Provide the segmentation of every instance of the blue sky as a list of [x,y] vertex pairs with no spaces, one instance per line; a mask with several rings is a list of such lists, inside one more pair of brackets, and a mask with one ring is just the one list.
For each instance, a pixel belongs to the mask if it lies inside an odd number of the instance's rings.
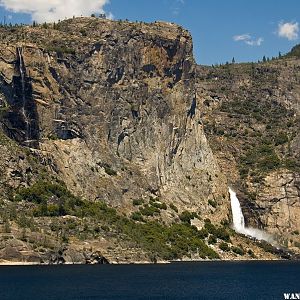
[[28,23],[35,19],[41,20],[61,17],[67,12],[72,15],[88,15],[92,12],[105,12],[110,15],[112,14],[114,19],[125,19],[151,22],[157,20],[163,20],[177,23],[188,29],[193,36],[195,57],[198,63],[208,65],[230,61],[234,57],[237,62],[256,61],[264,56],[277,56],[279,52],[286,53],[292,47],[299,42],[300,0],[186,0],[110,0],[109,4],[107,0],[77,0],[78,4],[75,8],[67,3],[72,0],[49,0],[42,4],[40,0],[0,0],[1,7],[0,15],[10,21]]

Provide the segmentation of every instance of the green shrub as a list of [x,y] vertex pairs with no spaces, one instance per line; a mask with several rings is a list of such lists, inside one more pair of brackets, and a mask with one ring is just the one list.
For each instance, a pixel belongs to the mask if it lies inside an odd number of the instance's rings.
[[208,239],[208,244],[216,244],[217,243],[217,239],[214,235],[210,235]]
[[134,199],[132,202],[134,206],[139,206],[143,204],[144,202],[144,200],[142,199]]
[[106,221],[108,221],[112,223],[118,220],[119,217],[118,217],[116,209],[107,206],[107,204],[103,202],[95,202],[83,201],[81,208],[80,206],[76,212],[76,216],[85,217],[92,217]]
[[216,229],[215,225],[213,225],[209,219],[205,219],[204,221],[205,223],[204,227],[210,234],[214,234],[216,233]]
[[80,34],[81,32],[82,36],[87,36],[87,31],[86,30],[82,28],[81,30],[80,28]]
[[208,232],[205,228],[203,228],[197,232],[197,236],[201,239],[206,239],[204,238],[208,237],[209,233]]
[[225,219],[221,220],[220,224],[221,222],[221,226],[222,225],[225,227],[229,226],[230,223],[228,219]]
[[230,248],[232,249],[231,250],[235,253],[242,256],[242,255],[246,254],[245,253],[243,249],[239,247],[234,246]]
[[51,216],[58,216],[60,215],[59,210],[59,206],[55,204],[51,204],[47,206],[48,215]]
[[275,137],[274,141],[276,146],[279,145],[280,145],[284,144],[288,142],[288,137],[286,133],[282,132],[281,132]]
[[256,258],[255,254],[254,253],[251,249],[248,249],[247,254],[252,258]]
[[261,241],[258,243],[259,244],[257,245],[265,251],[271,253],[276,253],[276,248],[269,243],[265,241]]
[[185,223],[190,223],[191,219],[198,218],[198,216],[196,212],[183,211],[179,216],[180,220]]
[[223,251],[227,252],[230,251],[230,248],[226,242],[221,242],[219,246],[219,248]]
[[214,233],[216,237],[222,240],[229,242],[230,240],[230,236],[227,230],[223,227],[220,226],[216,228],[215,233]]
[[34,224],[34,221],[32,217],[31,218],[26,216],[24,212],[22,212],[16,220],[17,224],[22,228],[32,228]]
[[177,214],[178,212],[178,208],[172,203],[171,202],[170,207],[173,211],[174,210]]
[[145,216],[151,216],[158,215],[160,212],[161,211],[157,208],[151,205],[146,205],[142,208],[140,208],[140,213]]
[[272,154],[262,158],[258,163],[259,170],[260,169],[264,171],[267,171],[275,169],[280,166],[280,160],[275,152]]
[[116,176],[117,174],[117,172],[110,167],[111,166],[105,164],[104,166],[103,166],[106,173],[110,176]]
[[225,241],[230,241],[230,236],[228,232],[225,227],[221,226],[217,226],[213,225],[210,221],[206,220],[205,219],[205,223],[204,228],[211,234],[215,236],[215,237]]
[[152,206],[157,208],[160,209],[166,210],[167,208],[167,207],[166,203],[156,202],[151,202],[151,204]]
[[51,52],[56,52],[58,55],[69,54],[75,55],[75,49],[66,47],[67,46],[48,46],[46,49],[46,51]]
[[135,221],[143,222],[144,220],[142,214],[139,212],[133,212],[131,215],[131,219]]
[[208,202],[209,205],[215,208],[217,207],[217,202],[211,199],[209,199]]
[[50,134],[48,136],[49,141],[50,140],[58,140],[59,139],[58,136],[54,133]]

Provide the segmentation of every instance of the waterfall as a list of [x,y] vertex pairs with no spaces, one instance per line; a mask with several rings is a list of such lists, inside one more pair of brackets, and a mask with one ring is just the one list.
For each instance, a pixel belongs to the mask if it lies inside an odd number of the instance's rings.
[[240,232],[244,231],[245,227],[245,222],[240,203],[237,197],[235,192],[230,188],[229,189],[231,204],[231,205],[233,220],[233,227],[235,231]]
[[241,208],[240,203],[235,192],[230,188],[229,189],[231,203],[231,207],[233,220],[233,229],[237,232],[251,237],[260,240],[264,240],[268,242],[273,243],[274,241],[273,237],[267,233],[259,229],[245,226],[245,221],[243,213]]
[[23,51],[21,47],[18,47],[17,50],[19,62],[19,70],[21,79],[22,97],[22,104],[21,113],[23,117],[23,119],[25,123],[25,142],[28,142],[30,137],[30,119],[27,114],[26,111],[25,106],[26,108],[26,81],[25,83],[26,77],[26,72],[23,57]]

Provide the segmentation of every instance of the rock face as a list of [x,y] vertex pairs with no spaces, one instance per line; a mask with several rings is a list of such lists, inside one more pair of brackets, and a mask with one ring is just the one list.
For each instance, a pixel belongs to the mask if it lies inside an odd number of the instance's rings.
[[[258,200],[256,201],[259,208],[268,212],[261,217],[261,219],[263,224],[267,224],[269,231],[277,234],[281,237],[299,230],[300,226],[299,216],[300,212],[299,190],[300,184],[300,178],[299,174],[296,174],[282,170],[279,172],[272,173],[265,178],[264,184],[258,195]],[[291,246],[288,242],[287,246]]]
[[[119,214],[131,215],[138,212],[132,201],[143,203],[144,208],[150,203],[164,207],[157,216],[146,216],[162,223],[177,222],[182,211],[197,212],[199,219],[193,220],[200,230],[208,219],[215,223],[227,225],[230,218],[227,180],[237,191],[248,225],[262,228],[277,236],[282,243],[296,250],[300,247],[299,201],[300,197],[299,75],[300,61],[292,57],[261,64],[228,65],[215,68],[196,66],[193,57],[192,40],[189,32],[174,24],[158,22],[152,24],[121,22],[91,18],[75,18],[58,23],[34,27],[0,28],[0,35],[3,41],[0,47],[0,148],[2,155],[0,161],[0,206],[8,204],[1,213],[0,260],[19,260],[50,263],[92,263],[149,261],[149,253],[143,252],[143,248],[119,237],[119,233],[80,217],[58,215],[56,219],[50,214],[38,215],[36,204],[20,200],[17,210],[12,201],[19,188],[31,186],[40,179],[60,179],[73,194],[89,201],[103,201],[116,208]],[[247,249],[250,242],[258,258],[267,257],[261,247],[244,237],[235,235],[231,240]],[[22,212],[22,205],[33,214],[37,213],[36,223],[23,216],[16,217],[16,212]],[[84,234],[67,236],[66,232],[73,232],[80,228],[89,235],[88,248],[84,241]],[[46,201],[46,208],[54,208],[60,203],[55,197]],[[236,259],[236,253],[227,254],[218,249],[222,258]],[[93,236],[92,225],[102,238]],[[253,252],[247,252],[249,257],[253,257]]]
[[299,215],[300,195],[299,178],[300,174],[299,113],[300,89],[299,81],[300,59],[293,56],[258,64],[233,64],[217,67],[197,67],[197,96],[203,108],[203,120],[206,134],[214,153],[218,159],[221,169],[226,175],[230,184],[236,189],[248,225],[262,228],[278,237],[282,243],[299,251],[300,231]]
[[[89,200],[103,200],[127,213],[132,209],[132,200],[151,196],[160,198],[169,203],[174,203],[181,210],[196,210],[216,221],[228,218],[229,208],[227,185],[207,142],[201,121],[201,110],[195,93],[195,65],[192,53],[192,40],[188,32],[173,24],[166,23],[142,24],[85,18],[77,18],[44,27],[24,27],[0,30],[1,37],[4,41],[0,47],[0,77],[1,105],[3,130],[9,137],[22,145],[31,147],[31,151],[48,172],[64,181],[69,189],[76,194]],[[213,209],[208,203],[210,199],[218,204]],[[25,186],[31,182],[21,182]]]

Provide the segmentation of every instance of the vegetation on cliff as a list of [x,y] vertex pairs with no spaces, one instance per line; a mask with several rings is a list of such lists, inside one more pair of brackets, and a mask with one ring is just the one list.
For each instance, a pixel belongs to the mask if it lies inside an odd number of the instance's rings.
[[[300,67],[297,55],[299,46],[295,46],[289,54],[270,61],[266,60],[260,63],[227,64],[222,66],[208,67],[198,67],[198,91],[203,101],[203,124],[211,146],[230,182],[237,189],[247,221],[254,227],[259,226],[266,228],[276,235],[281,236],[283,245],[297,248],[297,239],[291,233],[300,227],[296,217],[299,213],[298,196],[300,170],[299,133],[300,129],[299,100],[299,73]],[[280,222],[276,215],[278,211],[281,215]],[[284,214],[287,210],[290,214]],[[283,231],[288,233],[282,235]],[[278,227],[282,227],[279,231]]]
[[[12,221],[16,221],[22,229],[36,229],[37,220],[43,220],[43,218],[51,217],[52,219],[50,227],[53,235],[60,236],[63,243],[68,243],[72,236],[81,239],[96,238],[102,235],[115,235],[124,240],[132,241],[136,247],[143,249],[149,256],[154,261],[161,259],[169,260],[182,258],[196,253],[202,258],[207,258],[212,259],[219,258],[218,254],[206,244],[205,239],[211,234],[217,238],[229,241],[229,235],[225,228],[221,227],[216,227],[208,221],[206,221],[205,229],[199,230],[184,219],[183,222],[178,224],[174,223],[168,226],[153,220],[143,220],[139,222],[118,214],[116,210],[108,206],[102,202],[94,202],[86,201],[72,195],[61,182],[38,181],[30,187],[20,189],[13,198],[13,202],[2,211],[2,216],[7,224]],[[64,216],[74,216],[75,218],[69,220],[65,219],[63,226],[59,217]],[[23,239],[26,240],[26,234],[24,233]],[[82,222],[84,222],[84,226],[82,229]]]
[[295,46],[291,49],[291,50],[287,55],[287,57],[295,57],[300,58],[300,46],[299,44]]

